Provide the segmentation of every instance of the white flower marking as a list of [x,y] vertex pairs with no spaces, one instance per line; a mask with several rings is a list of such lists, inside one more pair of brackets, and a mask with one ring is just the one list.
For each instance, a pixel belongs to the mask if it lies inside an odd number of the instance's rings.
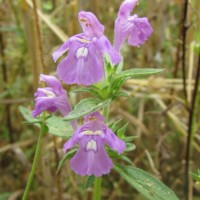
[[90,150],[97,151],[97,144],[95,140],[91,139],[87,142],[86,149],[88,151]]
[[88,53],[88,49],[84,47],[80,47],[77,51],[76,53],[76,57],[79,59],[81,57],[87,57]]

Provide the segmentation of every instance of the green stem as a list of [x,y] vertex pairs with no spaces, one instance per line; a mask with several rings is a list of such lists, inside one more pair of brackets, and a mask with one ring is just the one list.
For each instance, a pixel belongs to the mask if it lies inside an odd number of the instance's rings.
[[41,125],[38,141],[35,153],[34,160],[33,162],[31,171],[29,177],[25,190],[25,192],[24,192],[22,200],[27,200],[28,194],[32,183],[33,177],[34,176],[37,165],[40,152],[41,148],[42,141],[42,137],[45,131],[44,114],[43,115],[43,119]]
[[[95,180],[94,185],[93,196],[93,200],[101,200],[101,189],[102,177],[97,177]],[[103,113],[103,114],[105,118],[105,124],[108,120],[109,110],[109,106],[111,106],[109,105],[105,107],[104,106]]]
[[94,186],[93,199],[94,200],[100,200],[101,198],[101,187],[102,177],[97,177],[95,180]]

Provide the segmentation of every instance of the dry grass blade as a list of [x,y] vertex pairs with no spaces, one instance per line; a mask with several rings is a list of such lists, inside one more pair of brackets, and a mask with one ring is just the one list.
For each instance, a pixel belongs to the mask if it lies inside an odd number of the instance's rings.
[[[68,37],[60,28],[51,22],[49,18],[38,9],[37,10],[38,15],[42,20],[43,21],[44,21],[47,26],[53,31],[62,42],[66,41],[66,40]],[[32,4],[31,0],[25,0],[30,7],[33,8],[33,4]]]
[[146,135],[150,135],[149,131],[148,130],[144,124],[138,119],[134,116],[132,115],[120,108],[118,108],[117,111],[119,113],[126,119],[136,126],[139,127],[142,132]]
[[27,140],[19,142],[6,145],[0,148],[0,153],[2,153],[11,149],[13,149],[19,147],[24,147],[29,145],[36,141],[35,139],[31,139]]

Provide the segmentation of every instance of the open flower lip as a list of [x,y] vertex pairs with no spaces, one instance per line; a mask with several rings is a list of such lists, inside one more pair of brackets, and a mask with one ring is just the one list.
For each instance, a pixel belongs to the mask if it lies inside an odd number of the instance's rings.
[[87,85],[85,86],[91,85],[100,81],[100,80],[105,78],[104,63],[104,58],[105,54],[109,55],[112,63],[114,65],[118,64],[121,60],[121,56],[112,46],[109,40],[104,35],[104,27],[98,20],[94,14],[90,12],[81,11],[78,16],[80,24],[83,30],[83,33],[78,34],[71,37],[65,42],[61,46],[61,47],[52,54],[54,62],[55,61],[66,52],[68,52],[66,57],[58,64],[57,69],[57,73],[59,78],[69,85],[72,84]]
[[101,176],[105,174],[108,174],[113,167],[112,161],[107,154],[105,150],[104,146],[107,145],[112,149],[116,151],[120,154],[125,150],[125,142],[118,138],[104,123],[104,118],[99,112],[95,112],[85,116],[85,123],[75,131],[74,135],[65,143],[63,149],[65,152],[69,149],[73,147],[78,143],[79,147],[77,153],[70,160],[70,165],[72,170],[76,173],[82,176],[89,176],[93,175],[97,176]]

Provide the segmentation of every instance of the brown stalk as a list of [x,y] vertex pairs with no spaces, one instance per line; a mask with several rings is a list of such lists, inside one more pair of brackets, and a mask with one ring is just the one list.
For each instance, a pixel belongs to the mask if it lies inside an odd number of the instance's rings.
[[186,57],[186,36],[188,28],[186,22],[187,18],[188,4],[188,0],[184,0],[183,10],[182,27],[182,68],[183,84],[183,89],[185,98],[187,101],[187,96],[186,79],[186,67],[185,63]]
[[32,0],[33,4],[33,8],[35,21],[36,32],[38,44],[38,48],[40,57],[40,60],[42,68],[42,73],[45,73],[46,72],[45,67],[44,56],[42,43],[41,32],[40,26],[39,19],[37,11],[37,4],[36,0]]
[[197,67],[197,71],[195,79],[195,84],[192,98],[191,107],[189,114],[188,130],[187,141],[186,148],[185,161],[186,159],[185,168],[185,191],[186,199],[189,199],[189,194],[190,180],[189,182],[190,165],[189,167],[190,161],[191,149],[192,137],[193,123],[195,111],[195,109],[197,97],[199,87],[200,71],[200,53],[199,51],[198,63]]
[[[6,85],[8,81],[7,68],[6,69],[5,55],[4,51],[5,49],[5,45],[3,39],[3,35],[4,34],[0,33],[0,53],[2,60],[2,70],[3,80]],[[10,105],[5,105],[6,117],[5,116],[6,123],[7,129],[8,127],[9,135],[9,139],[11,143],[15,140],[13,138],[13,133],[11,119],[11,114]]]

